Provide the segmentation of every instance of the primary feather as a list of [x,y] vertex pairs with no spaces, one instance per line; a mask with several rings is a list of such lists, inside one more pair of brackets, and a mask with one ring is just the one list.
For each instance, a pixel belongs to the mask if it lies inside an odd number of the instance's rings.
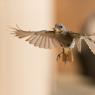
[[94,55],[95,53],[95,40],[94,42],[91,38],[87,37],[85,38],[84,39],[90,49],[93,53]]
[[14,33],[16,37],[17,36],[19,38],[26,38],[25,42],[26,41],[27,41],[31,44],[34,44],[34,46],[37,46],[41,48],[49,48],[60,47],[60,43],[57,38],[58,35],[59,37],[59,34],[56,34],[55,31],[48,31],[44,30],[40,31],[36,32],[38,31],[25,31],[20,29],[14,28],[15,29]]

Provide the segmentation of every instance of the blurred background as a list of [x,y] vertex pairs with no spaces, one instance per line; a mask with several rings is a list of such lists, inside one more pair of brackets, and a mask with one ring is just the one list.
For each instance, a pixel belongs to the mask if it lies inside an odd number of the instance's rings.
[[55,52],[57,52],[56,50],[50,51],[50,50],[35,48],[34,46],[30,45],[22,40],[20,40],[10,35],[11,31],[8,27],[15,27],[17,23],[19,25],[18,26],[25,30],[37,30],[50,29],[55,26],[53,25],[56,23],[63,23],[70,31],[77,32],[83,31],[86,32],[94,32],[95,28],[95,15],[94,17],[95,9],[95,0],[38,0],[6,0],[1,0],[0,3],[0,45],[1,43],[0,50],[0,95],[85,95],[83,94],[90,95],[95,95],[94,85],[95,79],[95,69],[94,71],[95,63],[95,57],[90,51],[88,47],[83,41],[82,45],[82,53],[78,53],[77,50],[73,53],[75,54],[74,59],[75,59],[73,63],[65,64],[62,62],[57,63],[56,60],[56,56]]

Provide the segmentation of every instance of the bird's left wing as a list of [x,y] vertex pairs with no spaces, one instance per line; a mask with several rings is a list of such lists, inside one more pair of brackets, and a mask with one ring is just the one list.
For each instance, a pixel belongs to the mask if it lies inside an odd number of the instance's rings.
[[25,31],[21,29],[17,28],[12,28],[14,29],[13,34],[19,38],[26,38],[25,41],[27,41],[31,44],[34,44],[34,46],[37,46],[41,48],[49,48],[60,47],[60,43],[62,42],[58,41],[57,36],[60,36],[54,32],[56,31],[48,31],[44,30],[40,31]]

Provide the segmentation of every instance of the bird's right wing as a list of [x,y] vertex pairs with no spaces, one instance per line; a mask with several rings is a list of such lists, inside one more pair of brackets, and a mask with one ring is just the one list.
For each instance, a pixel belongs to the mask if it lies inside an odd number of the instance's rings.
[[41,48],[49,48],[60,47],[61,46],[60,42],[61,43],[57,38],[57,36],[60,36],[54,32],[56,31],[45,31],[47,30],[39,31],[25,31],[19,28],[13,28],[14,32],[13,30],[13,34],[19,38],[26,38],[26,42],[27,40],[30,44],[34,44],[34,46],[37,46]]
[[[93,53],[94,55],[95,53],[95,42],[92,38],[92,36],[88,36],[90,37],[84,37],[84,39],[90,49]],[[94,38],[95,38],[95,37],[94,36]]]

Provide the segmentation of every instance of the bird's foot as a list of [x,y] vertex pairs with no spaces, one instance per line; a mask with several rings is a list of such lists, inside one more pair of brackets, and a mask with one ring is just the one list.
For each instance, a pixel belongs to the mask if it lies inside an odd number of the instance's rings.
[[59,61],[61,57],[61,55],[64,53],[62,52],[58,54],[56,60]]

